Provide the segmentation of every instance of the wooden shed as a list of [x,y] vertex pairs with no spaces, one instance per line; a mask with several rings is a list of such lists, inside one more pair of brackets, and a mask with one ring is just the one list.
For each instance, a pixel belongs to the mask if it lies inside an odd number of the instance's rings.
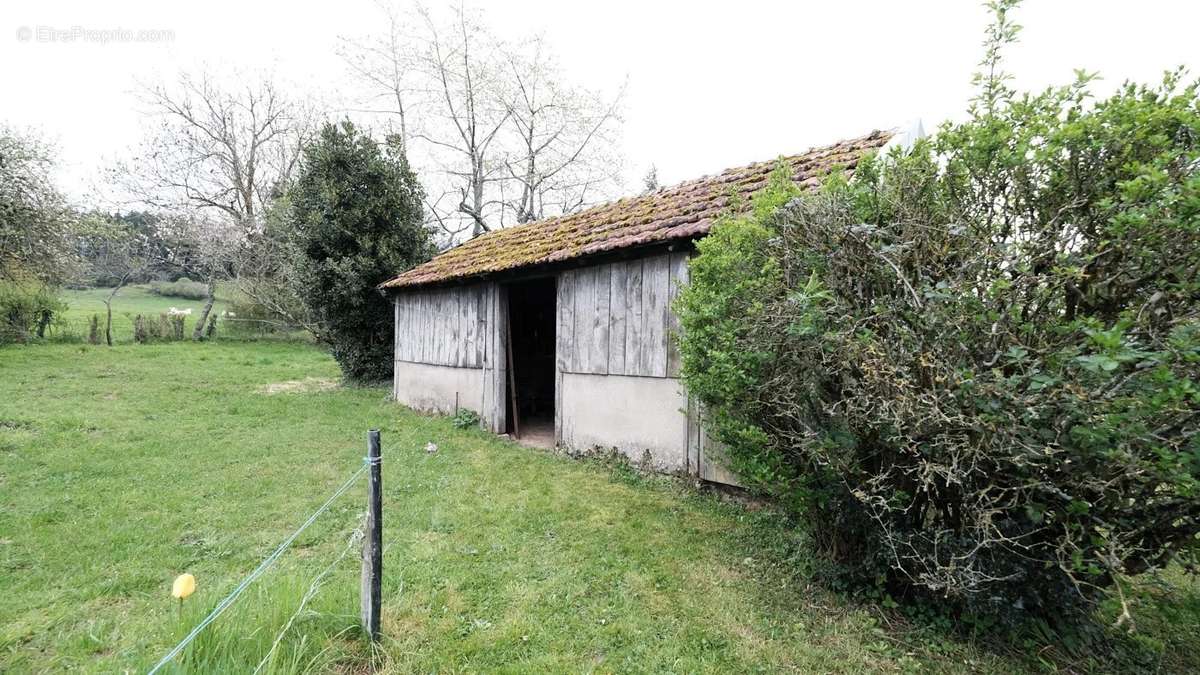
[[395,321],[394,393],[397,401],[418,409],[450,413],[462,407],[476,411],[490,431],[510,434],[530,444],[578,449],[614,448],[649,467],[720,482],[737,482],[721,465],[701,426],[700,412],[679,381],[680,360],[672,338],[679,325],[670,305],[687,279],[694,241],[708,233],[716,218],[730,208],[732,194],[747,197],[763,187],[780,160],[789,165],[798,184],[812,187],[831,170],[852,171],[863,154],[882,148],[892,134],[877,132],[775,161],[759,163],[571,214],[483,234],[381,285],[394,301]]

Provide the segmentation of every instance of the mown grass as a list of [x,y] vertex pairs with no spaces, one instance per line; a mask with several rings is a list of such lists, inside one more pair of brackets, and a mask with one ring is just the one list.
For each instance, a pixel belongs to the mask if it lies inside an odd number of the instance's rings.
[[[993,641],[969,641],[834,593],[814,581],[814,564],[803,535],[772,513],[723,502],[675,481],[643,477],[619,465],[578,461],[514,445],[475,430],[455,430],[447,419],[420,416],[388,401],[383,388],[323,388],[338,372],[326,354],[304,344],[219,342],[104,346],[50,345],[0,348],[0,672],[145,671],[361,464],[367,428],[383,430],[385,511],[384,640],[372,650],[357,630],[358,566],[354,552],[333,568],[308,607],[287,630],[263,672],[706,672],[1019,671],[1067,665],[1072,670],[1132,668],[1184,672],[1200,667],[1200,594],[1194,581],[1177,576],[1138,588],[1139,637],[1105,633],[1123,660],[1048,635],[1006,648]],[[251,672],[269,652],[315,577],[338,559],[359,521],[366,488],[361,482],[308,530],[271,570],[199,638],[172,669],[178,672]],[[199,590],[179,608],[169,596],[171,578],[184,570],[197,575]],[[266,395],[266,384],[297,383]]]

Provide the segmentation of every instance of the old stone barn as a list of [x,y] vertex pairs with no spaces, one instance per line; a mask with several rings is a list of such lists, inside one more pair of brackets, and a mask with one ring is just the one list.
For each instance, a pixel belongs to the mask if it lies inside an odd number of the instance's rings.
[[[660,471],[683,473],[712,481],[733,482],[733,477],[720,467],[700,425],[700,413],[679,379],[680,360],[672,338],[679,325],[670,305],[688,277],[688,262],[695,240],[705,235],[736,193],[746,198],[764,186],[777,160],[755,164],[571,214],[487,233],[449,250],[383,284],[395,304],[394,394],[398,401],[417,409],[450,413],[463,407],[477,412],[490,431],[509,434],[527,443],[576,449],[613,448]],[[861,156],[886,144],[890,134],[878,132],[783,159],[800,185],[813,186],[830,170],[852,170]]]

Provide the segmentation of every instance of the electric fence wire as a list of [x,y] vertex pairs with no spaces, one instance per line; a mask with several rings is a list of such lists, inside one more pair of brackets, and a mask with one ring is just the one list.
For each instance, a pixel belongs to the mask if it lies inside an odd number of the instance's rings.
[[330,573],[342,562],[361,540],[364,534],[362,526],[352,532],[344,548],[334,561],[316,576],[303,596],[296,610],[289,618],[274,640],[270,649],[254,670],[254,675],[258,674],[268,662],[272,659],[283,639],[295,621],[303,612],[307,605],[315,596]]
[[280,557],[299,535],[323,513],[363,475],[371,465],[371,461],[365,457],[363,465],[323,504],[249,574],[190,632],[149,671],[147,675],[153,675],[181,653],[199,634],[206,627],[222,614],[241,594],[248,586],[260,576]]
[[[232,604],[249,585],[266,571],[286,550],[294,540],[343,494],[374,464],[381,464],[381,458],[372,459],[364,456],[363,464],[337,491],[285,540],[227,596],[179,643],[148,671],[148,675],[154,675],[179,654],[211,623]],[[426,431],[432,422],[432,418],[426,418],[423,423],[410,428],[401,443],[396,447],[404,447],[416,439],[418,433]],[[341,561],[345,554],[344,552],[333,565]],[[278,638],[271,651],[273,652],[278,642]]]

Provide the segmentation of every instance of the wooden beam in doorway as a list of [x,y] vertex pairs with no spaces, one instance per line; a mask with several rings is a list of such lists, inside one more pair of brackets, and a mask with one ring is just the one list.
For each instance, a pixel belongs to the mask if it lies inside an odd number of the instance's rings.
[[511,320],[511,311],[510,313],[510,330],[506,331],[506,351],[509,392],[513,416],[513,434],[515,438],[520,438],[519,425],[519,419],[518,398],[515,383],[515,373],[513,365],[512,339]]

